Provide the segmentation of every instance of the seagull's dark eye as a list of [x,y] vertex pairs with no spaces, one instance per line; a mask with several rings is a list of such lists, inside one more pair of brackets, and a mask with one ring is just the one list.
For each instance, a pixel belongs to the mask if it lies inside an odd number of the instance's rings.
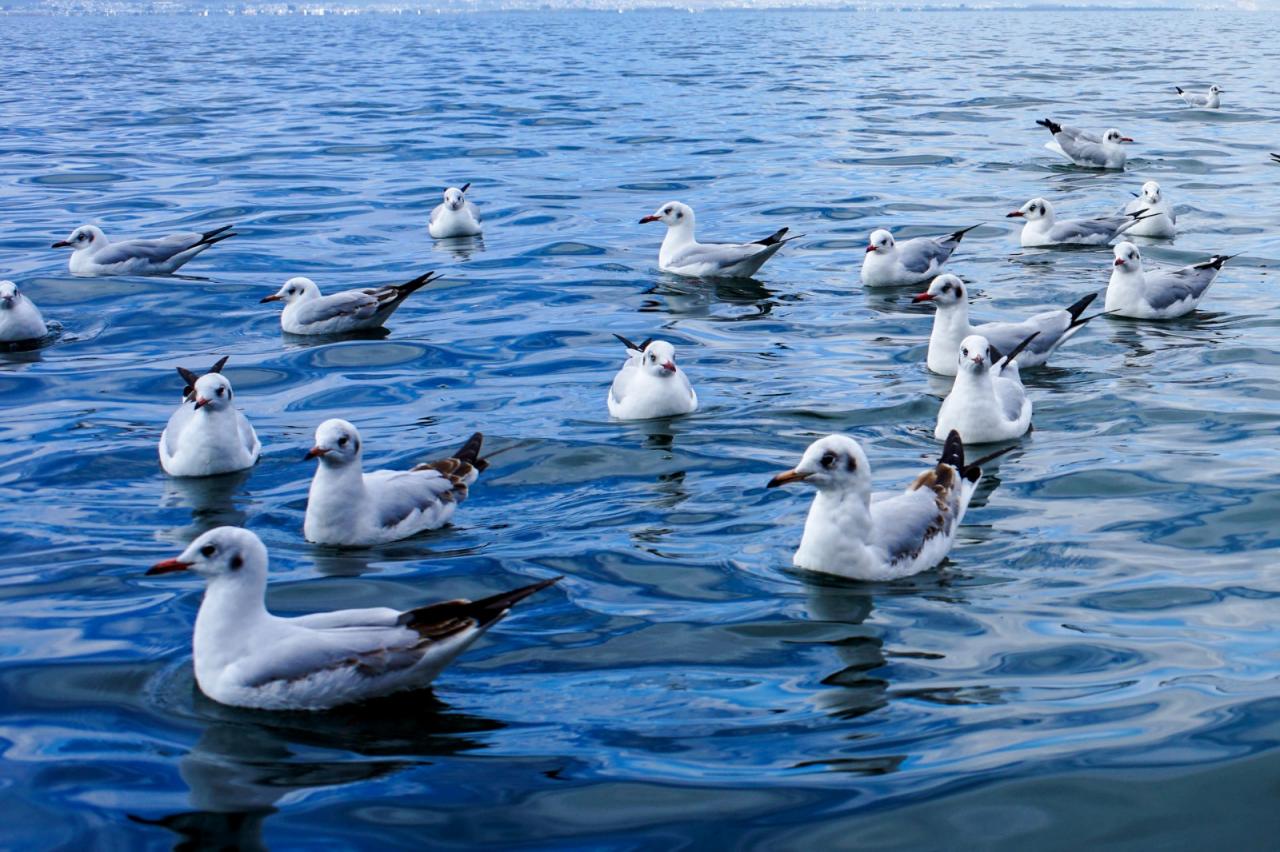
[[969,353],[967,349],[967,348],[962,347],[961,351],[961,355],[967,357]]
[[216,546],[212,544],[208,544],[200,549],[201,555],[207,558],[211,557],[215,554],[217,550]]
[[829,469],[833,466],[837,459],[837,455],[834,451],[830,451],[825,452],[820,461],[821,467]]
[[216,394],[219,396],[223,396],[224,394],[224,390],[226,390],[222,387],[218,387],[216,390]]
[[349,440],[348,436],[344,436],[340,437],[338,441],[338,446],[346,446]]
[[243,558],[237,553],[230,561],[230,568],[233,570],[239,570],[243,566],[244,562]]
[[945,293],[950,291],[951,287],[952,286],[948,283],[942,286],[941,291]]
[[664,209],[664,215],[668,215],[672,213],[672,209],[668,207],[668,208]]

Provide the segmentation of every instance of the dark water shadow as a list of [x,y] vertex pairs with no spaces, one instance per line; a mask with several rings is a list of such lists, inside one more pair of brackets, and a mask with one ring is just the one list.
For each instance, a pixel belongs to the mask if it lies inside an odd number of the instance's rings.
[[186,527],[170,528],[169,533],[171,540],[185,544],[208,530],[224,525],[244,526],[249,512],[237,505],[237,496],[247,503],[248,497],[244,487],[253,472],[253,468],[222,475],[205,477],[166,477],[161,505],[188,507],[191,511],[191,523]]

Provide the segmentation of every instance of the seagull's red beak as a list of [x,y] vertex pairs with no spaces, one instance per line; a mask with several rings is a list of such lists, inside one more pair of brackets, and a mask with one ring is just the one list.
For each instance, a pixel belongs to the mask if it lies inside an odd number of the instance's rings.
[[986,361],[982,355],[978,355],[971,358],[972,362],[977,365],[982,365]]
[[187,570],[192,563],[182,561],[176,558],[158,561],[145,572],[147,576],[166,574]]
[[210,400],[206,398],[202,397],[198,397],[195,402],[194,409],[199,409],[209,404]]
[[1024,213],[1020,210],[1016,210],[1007,214],[1006,218],[1024,217]]
[[1129,137],[1121,137],[1121,142],[1126,143],[1133,143],[1134,141],[1135,140]]
[[934,295],[927,292],[923,292],[914,296],[912,300],[913,303],[919,303],[935,299]]
[[666,372],[672,373],[676,371],[676,366],[673,361],[668,361],[663,363],[662,367]]
[[660,217],[653,215],[647,215],[639,220],[640,224],[648,223],[656,221],[659,221]]
[[281,301],[281,297],[277,294],[267,296],[261,299],[259,304],[266,303],[278,301]]
[[1125,259],[1117,258],[1114,262],[1113,266],[1123,266],[1125,263]]
[[800,472],[794,469],[777,475],[772,478],[765,487],[772,488],[788,484],[794,482],[801,482],[808,478],[809,474]]
[[70,243],[64,240],[60,240],[51,244],[51,248],[59,248],[70,247]]
[[868,245],[865,251],[867,254],[876,250],[876,246],[874,245]]
[[304,460],[310,460],[321,457],[327,454],[329,450],[316,446],[311,448],[304,457]]

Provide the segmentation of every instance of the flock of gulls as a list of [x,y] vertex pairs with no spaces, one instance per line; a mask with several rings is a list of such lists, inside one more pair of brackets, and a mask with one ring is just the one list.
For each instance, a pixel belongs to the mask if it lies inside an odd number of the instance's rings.
[[[1013,448],[1012,444],[967,462],[966,446],[1013,442],[1031,427],[1033,405],[1019,371],[1041,366],[1098,315],[1161,321],[1193,312],[1228,258],[1219,254],[1188,267],[1163,269],[1147,267],[1129,235],[1168,240],[1176,235],[1176,211],[1157,183],[1151,180],[1115,211],[1091,218],[1061,218],[1045,198],[1033,198],[1007,216],[1022,219],[1022,246],[1114,246],[1104,309],[1085,315],[1098,293],[1087,293],[1066,307],[1017,320],[972,324],[965,281],[944,269],[971,227],[943,236],[898,240],[886,229],[871,232],[861,268],[862,283],[868,289],[928,285],[913,300],[935,308],[926,361],[929,371],[956,379],[938,413],[935,434],[943,446],[937,462],[896,493],[873,493],[870,464],[853,437],[834,433],[811,443],[795,467],[772,478],[767,487],[805,482],[816,490],[793,562],[799,568],[865,581],[890,580],[932,568],[947,557],[985,464]],[[206,695],[225,704],[266,709],[322,709],[424,686],[518,602],[561,579],[555,577],[477,601],[451,600],[405,611],[364,607],[283,619],[265,609],[268,552],[256,533],[227,525],[200,534],[179,556],[157,563],[147,573],[195,572],[208,584],[193,629],[195,680]],[[354,423],[332,418],[320,424],[306,458],[316,461],[302,528],[306,541],[336,547],[361,547],[395,541],[447,525],[486,465],[478,432],[449,457],[401,470],[363,470],[364,440]],[[159,439],[159,463],[170,477],[211,477],[252,468],[262,447],[250,421],[238,407],[224,357],[201,375],[180,367],[183,395]],[[294,276],[261,302],[282,302],[281,329],[292,335],[338,335],[381,327],[406,299],[436,278],[431,272],[404,283],[324,294],[313,280]],[[637,343],[619,336],[627,355],[607,392],[607,411],[620,421],[676,417],[696,411],[699,399],[670,342],[649,338]],[[206,232],[112,242],[97,226],[83,225],[52,247],[72,249],[68,268],[75,275],[168,275],[235,233],[230,225]],[[736,244],[697,242],[693,208],[674,200],[639,220],[666,225],[657,263],[667,273],[700,278],[750,277],[792,240],[786,227],[758,241]],[[1097,135],[1046,119],[1036,122],[1053,135],[1047,147],[1084,168],[1123,170],[1128,139],[1113,128]],[[49,335],[42,315],[11,281],[0,281],[0,343],[38,342]],[[481,217],[465,186],[448,188],[427,223],[434,239],[467,239],[482,235]],[[1192,107],[1218,108],[1222,90],[1214,85],[1205,96],[1177,90]]]

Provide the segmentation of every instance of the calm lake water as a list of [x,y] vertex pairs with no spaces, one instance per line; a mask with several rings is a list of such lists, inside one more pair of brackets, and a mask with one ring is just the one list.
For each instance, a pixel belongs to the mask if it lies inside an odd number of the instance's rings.
[[[182,842],[276,847],[899,849],[1274,848],[1280,763],[1280,655],[1276,641],[1280,294],[1274,284],[1280,184],[1275,14],[658,12],[325,18],[3,17],[0,264],[63,330],[52,347],[0,360],[0,654],[3,844],[6,848],[166,848]],[[981,222],[952,264],[979,292],[975,318],[999,318],[1067,304],[1107,282],[1109,251],[1021,251],[1006,212],[1041,194],[1068,216],[1109,212],[1148,179],[1158,179],[1179,210],[1180,236],[1143,252],[1171,264],[1238,252],[1195,316],[1159,325],[1099,319],[1030,383],[1036,428],[985,482],[945,567],[890,586],[840,584],[790,570],[810,493],[763,487],[817,435],[844,430],[863,440],[880,487],[899,487],[935,456],[934,415],[947,386],[922,365],[932,314],[903,292],[863,292],[857,274],[869,230],[931,235]],[[283,613],[476,596],[562,572],[561,585],[530,600],[423,693],[329,714],[269,714],[219,707],[195,690],[189,636],[202,589],[195,578],[144,578],[144,568],[219,523],[247,524],[273,554],[270,606]],[[342,554],[301,541],[312,430],[339,414],[362,427],[370,464],[408,465],[484,430],[494,462],[449,529],[386,547]],[[155,443],[181,389],[174,365],[203,369],[220,357],[265,445],[262,461],[248,478],[184,485],[161,475]],[[284,341],[275,308],[257,301],[300,273],[331,289],[406,280],[430,268],[446,277],[405,304],[383,340]],[[85,221],[124,237],[236,224],[239,234],[185,268],[208,280],[72,278],[51,243]],[[805,235],[746,283],[683,281],[655,270],[660,231],[635,221],[672,197],[694,205],[704,238],[759,238],[786,224]],[[671,339],[702,400],[702,411],[676,422],[610,423],[604,393],[624,354],[610,333]],[[1059,165],[1033,121],[1046,115],[1134,136],[1129,172],[1099,175]],[[484,244],[465,251],[429,242],[424,223],[443,186],[468,182],[489,226]],[[1221,112],[1188,111],[1171,90],[1216,83],[1228,92]]]

